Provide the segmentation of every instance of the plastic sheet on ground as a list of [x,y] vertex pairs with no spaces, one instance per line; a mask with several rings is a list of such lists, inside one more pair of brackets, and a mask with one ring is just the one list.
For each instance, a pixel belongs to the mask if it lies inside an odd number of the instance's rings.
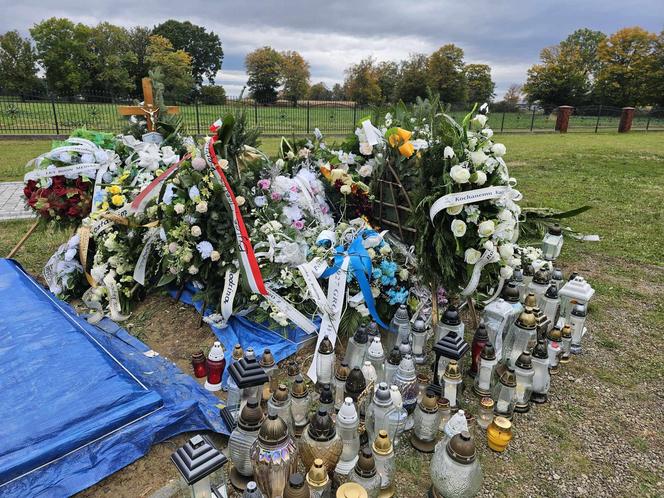
[[0,496],[58,497],[71,495],[90,486],[146,454],[151,445],[186,431],[208,430],[229,434],[218,414],[218,399],[206,391],[189,375],[185,374],[165,358],[152,354],[147,346],[110,320],[104,319],[99,326],[90,325],[68,305],[56,298],[37,283],[15,261],[0,259],[0,407]]

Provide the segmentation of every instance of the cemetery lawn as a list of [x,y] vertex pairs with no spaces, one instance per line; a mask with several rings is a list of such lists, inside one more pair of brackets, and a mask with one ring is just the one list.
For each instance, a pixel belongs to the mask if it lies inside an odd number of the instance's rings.
[[[566,274],[578,270],[597,290],[591,308],[583,355],[574,357],[553,379],[548,404],[535,406],[528,414],[514,414],[514,438],[505,454],[492,453],[486,446],[484,434],[475,426],[475,435],[485,476],[484,496],[664,496],[664,433],[661,429],[664,376],[664,133],[611,134],[505,135],[496,138],[507,146],[507,164],[525,198],[521,205],[568,209],[587,204],[593,208],[570,222],[573,227],[584,234],[599,234],[601,242],[579,242],[566,238],[560,263]],[[187,373],[190,369],[188,358],[195,348],[208,347],[214,337],[206,326],[200,327],[194,310],[162,295],[154,295],[138,306],[125,326],[153,349],[177,363]],[[99,483],[80,496],[136,496],[137,489],[146,497],[178,477],[167,456],[185,440],[183,436],[157,446],[144,458]],[[399,498],[423,498],[429,483],[429,456],[415,452],[405,440],[397,450],[397,474],[395,480]],[[47,258],[68,235],[39,228],[16,257],[32,274],[39,275]],[[0,180],[17,179],[14,168],[48,147],[48,142],[0,141]],[[32,222],[0,222],[0,254],[6,255]],[[476,413],[477,400],[468,388],[463,394],[469,411]],[[277,140],[265,139],[264,148],[270,153],[276,153]],[[300,352],[303,361],[311,351]],[[472,331],[467,331],[467,341],[472,340]]]

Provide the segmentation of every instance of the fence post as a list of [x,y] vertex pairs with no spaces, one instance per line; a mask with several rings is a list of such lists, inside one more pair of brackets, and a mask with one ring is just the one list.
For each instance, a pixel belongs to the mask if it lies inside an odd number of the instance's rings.
[[573,107],[564,105],[558,107],[557,120],[556,118],[555,130],[561,133],[566,133],[568,129],[569,124],[569,120]]
[[200,115],[199,112],[199,103],[197,98],[194,103],[195,103],[196,120],[197,126],[197,135],[201,135]]
[[646,127],[645,131],[647,132],[649,130],[649,126],[651,118],[653,111],[652,109],[651,109],[648,114],[648,118],[647,120]]
[[602,104],[599,104],[598,108],[598,112],[595,129],[595,133],[598,133],[598,127],[599,125],[602,108]]
[[351,126],[351,128],[354,128],[357,123],[357,116],[356,118],[357,110],[357,102],[354,102],[353,113],[353,122]]
[[630,131],[632,126],[632,123],[634,115],[635,107],[623,107],[619,124],[618,131],[620,133],[626,133]]
[[309,134],[310,132],[310,102],[308,99],[307,103],[306,112],[306,133]]
[[58,118],[57,119],[57,114],[56,110],[55,101],[53,94],[51,94],[50,97],[51,98],[52,110],[55,125],[56,133],[56,134],[60,134]]
[[500,131],[502,134],[504,127],[505,115],[505,111],[503,111],[502,115]]
[[533,107],[532,118],[531,116],[530,132],[534,131],[533,130],[535,115],[536,109],[537,108]]
[[255,126],[258,126],[258,105],[256,100],[254,98],[254,106],[255,122]]

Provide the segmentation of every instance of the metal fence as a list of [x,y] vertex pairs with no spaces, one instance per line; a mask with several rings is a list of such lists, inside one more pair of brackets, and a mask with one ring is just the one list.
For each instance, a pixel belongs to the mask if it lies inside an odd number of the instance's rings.
[[[353,102],[328,101],[300,101],[296,102],[278,101],[267,106],[249,99],[228,98],[224,104],[212,104],[196,101],[179,104],[185,128],[189,134],[206,134],[209,125],[221,116],[240,107],[244,107],[251,123],[258,127],[264,135],[300,135],[312,133],[316,127],[328,135],[344,135],[353,132],[358,121],[364,116],[383,114],[387,109],[359,105]],[[0,135],[65,135],[77,128],[83,127],[117,133],[121,132],[126,125],[126,118],[118,114],[117,105],[133,103],[130,98],[119,98],[109,95],[93,95],[70,97],[58,97],[50,95],[30,95],[26,96],[0,95]],[[554,132],[558,109],[546,110],[536,106],[521,105],[509,110],[490,113],[489,125],[497,132]],[[569,132],[617,131],[621,112],[620,108],[598,105],[574,108],[569,123]],[[664,109],[636,110],[632,126],[633,130],[664,130]],[[469,110],[467,106],[452,106],[448,112],[459,121]]]

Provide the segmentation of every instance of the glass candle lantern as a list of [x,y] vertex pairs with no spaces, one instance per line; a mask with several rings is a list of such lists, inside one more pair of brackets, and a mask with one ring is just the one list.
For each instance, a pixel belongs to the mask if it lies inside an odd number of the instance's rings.
[[430,472],[432,483],[431,491],[433,498],[453,497],[458,498],[471,498],[477,495],[482,487],[483,475],[476,453],[474,443],[470,435],[466,430],[454,436],[446,444],[438,443],[432,460]]
[[564,318],[567,322],[571,317],[570,316],[575,304],[585,305],[586,307],[596,291],[587,283],[583,277],[579,276],[575,276],[574,278],[565,283],[559,292],[560,302],[560,316]]
[[310,491],[310,498],[331,498],[331,486],[332,484],[325,467],[322,459],[315,459],[306,476],[306,481]]
[[552,375],[559,373],[559,360],[562,352],[561,345],[561,330],[557,328],[553,328],[547,335],[547,347],[549,366],[549,370]]
[[439,429],[440,417],[437,400],[433,392],[428,391],[416,408],[413,415],[414,423],[414,428],[411,435],[411,443],[415,449],[421,452],[430,453],[434,451],[437,436]]
[[286,489],[284,491],[283,498],[310,498],[310,489],[306,479],[301,473],[297,472],[290,476]]
[[[257,361],[253,348],[247,348],[244,357],[238,361],[234,362],[229,368],[229,374],[240,391],[240,410],[249,398],[254,397],[261,400],[262,391],[262,387],[269,379],[262,368]],[[229,400],[231,394],[229,385]]]
[[548,365],[548,353],[545,340],[539,340],[533,351],[531,362],[534,373],[533,380],[533,384],[531,397],[531,401],[539,404],[544,403],[547,401],[549,387],[550,387],[550,375]]
[[443,397],[439,397],[437,403],[438,401],[438,409],[440,416],[439,429],[441,432],[444,431],[444,427],[452,416],[451,411],[450,403],[448,399]]
[[568,363],[571,359],[571,352],[572,332],[571,325],[567,324],[562,327],[561,333],[561,355],[559,361],[562,365]]
[[376,389],[378,385],[378,376],[374,366],[370,361],[366,360],[363,365],[361,369],[362,373],[364,377],[368,387],[372,390]]
[[536,328],[537,324],[536,319],[531,308],[527,307],[519,316],[508,332],[503,345],[503,358],[510,366],[514,365],[515,361],[522,352],[528,348],[529,343],[537,341],[537,332]]
[[418,318],[413,324],[411,328],[412,350],[413,357],[416,364],[424,364],[426,360],[425,350],[428,333],[424,320]]
[[298,375],[291,387],[291,413],[293,421],[294,434],[295,438],[300,436],[304,428],[308,423],[308,418],[311,401],[311,396],[307,387],[301,375]]
[[501,376],[492,393],[492,397],[494,401],[494,414],[497,416],[502,416],[510,420],[512,419],[514,408],[516,401],[516,378],[513,369],[507,369]]
[[585,324],[587,315],[587,308],[585,304],[575,304],[570,314],[569,320],[572,336],[570,350],[572,354],[579,354],[582,352],[581,341],[586,332]]
[[526,292],[526,284],[524,281],[524,270],[519,266],[514,269],[512,277],[512,281],[515,285],[519,293],[519,300],[523,302]]
[[385,381],[389,386],[393,383],[395,375],[402,358],[402,356],[397,346],[395,346],[387,357],[385,363]]
[[331,388],[330,384],[323,384],[320,394],[319,401],[319,408],[325,409],[331,416],[335,413],[334,408],[334,395]]
[[514,411],[520,413],[524,413],[530,411],[530,401],[533,385],[534,372],[531,360],[531,354],[528,352],[523,352],[519,357],[515,363],[516,389],[515,393],[516,401]]
[[412,413],[416,405],[418,392],[416,371],[414,362],[411,355],[407,355],[402,359],[394,379],[394,385],[396,385],[400,392],[402,397],[404,410],[405,408],[408,413]]
[[430,376],[425,373],[419,372],[417,374],[418,394],[417,399],[417,403],[421,403],[420,402],[430,388],[431,382]]
[[225,413],[227,413],[230,418],[229,423],[234,424],[236,421],[240,410],[241,398],[241,391],[232,376],[229,375],[227,383],[227,395],[225,409]]
[[203,378],[207,376],[206,359],[202,350],[200,350],[192,354],[192,365],[195,377],[198,378]]
[[292,400],[288,389],[285,384],[280,384],[267,402],[267,410],[268,414],[275,414],[282,418],[286,423],[289,429],[291,435],[294,434],[294,424],[291,410]]
[[368,338],[366,328],[362,326],[360,326],[349,340],[347,345],[345,357],[344,359],[349,368],[361,367],[363,363],[368,345]]
[[356,464],[349,477],[349,481],[361,485],[365,490],[369,498],[378,498],[381,487],[381,478],[377,471],[373,454],[370,448],[365,446],[361,450]]
[[292,385],[295,381],[296,377],[301,374],[300,364],[292,360],[287,363],[287,373],[288,377],[289,385]]
[[491,396],[491,380],[493,371],[498,361],[493,346],[489,343],[484,346],[480,355],[480,361],[479,372],[475,379],[473,389],[475,393],[481,396]]
[[557,292],[561,289],[564,284],[564,276],[561,268],[555,267],[551,273],[551,284],[555,286]]
[[[512,317],[509,321],[509,323],[513,323],[514,319],[516,319],[523,309],[522,300],[525,299],[525,294],[522,296],[515,281],[511,280],[504,285],[501,294],[502,299],[512,306]],[[505,328],[504,332],[506,332]]]
[[[384,379],[384,368],[385,354],[379,337],[375,337],[367,349],[366,358],[371,364],[375,370],[377,378],[377,382],[382,382]],[[368,384],[370,382],[366,379]]]
[[282,496],[289,480],[290,475],[297,471],[298,459],[298,448],[293,438],[289,435],[286,423],[276,415],[268,415],[261,426],[257,439],[252,446],[251,453],[251,458],[255,482],[264,494],[269,497],[275,497]]
[[345,397],[350,397],[357,404],[360,397],[366,389],[367,385],[364,375],[361,370],[362,369],[356,367],[351,370],[347,378],[345,386]]
[[326,410],[319,408],[317,412],[311,416],[311,420],[307,428],[302,434],[300,441],[300,457],[305,468],[309,468],[314,464],[314,460],[318,458],[322,459],[326,469],[333,470],[336,466],[343,448],[343,444],[330,415]]
[[436,343],[433,348],[435,356],[433,382],[439,386],[442,375],[450,361],[455,360],[461,366],[463,356],[468,352],[470,348],[461,335],[456,332],[449,332]]
[[529,292],[534,294],[536,299],[537,305],[541,304],[541,298],[547,290],[550,284],[550,272],[543,266],[536,271],[532,281],[529,287]]
[[401,337],[405,336],[407,337],[410,332],[410,320],[406,306],[401,304],[390,322],[389,327],[385,336],[385,349],[389,351],[396,345],[401,344]]
[[542,243],[542,256],[545,260],[550,261],[556,260],[559,256],[563,245],[563,237],[561,228],[559,224],[554,224],[548,228],[547,232],[544,237]]
[[504,334],[505,335],[510,325],[515,321],[513,305],[500,297],[486,305],[482,313],[483,321],[485,325],[488,340],[494,347],[496,355],[500,356],[502,353]]
[[222,468],[228,461],[225,455],[218,450],[206,435],[195,435],[186,444],[171,455],[171,459],[180,473],[182,479],[189,489],[191,498],[212,498],[222,496],[227,496],[226,482]]
[[464,326],[457,308],[453,305],[449,305],[444,312],[440,322],[437,324],[434,341],[436,343],[450,333],[455,332],[459,337],[463,337],[464,333]]
[[269,348],[265,348],[258,363],[263,369],[268,378],[268,382],[263,385],[262,392],[262,398],[265,403],[270,399],[271,395],[275,392],[278,386],[276,375],[277,366],[274,358]]
[[387,383],[381,382],[374,393],[371,402],[366,409],[365,426],[369,441],[373,441],[378,433],[382,429],[388,429],[388,423],[389,417],[394,408],[390,392]]
[[317,391],[320,391],[322,385],[331,383],[333,378],[335,361],[335,351],[334,346],[326,334],[321,341],[318,347],[317,353],[315,357],[316,363],[316,374],[317,378],[316,387]]
[[487,429],[487,440],[489,448],[497,452],[504,452],[512,438],[512,423],[506,417],[495,417],[494,419]]
[[360,440],[358,431],[359,421],[359,416],[351,397],[346,398],[337,415],[336,422],[337,431],[342,441],[343,449],[335,469],[336,474],[347,475],[353,469],[358,458],[358,454],[360,447]]
[[387,431],[380,430],[373,443],[372,447],[376,468],[381,480],[381,485],[380,498],[388,498],[394,496],[394,487],[392,481],[395,468],[395,456],[392,442],[389,438]]
[[494,402],[490,397],[483,397],[480,401],[479,413],[476,419],[478,425],[484,430],[486,430],[493,420],[494,416],[493,414]]
[[219,341],[215,341],[208,354],[208,357],[206,362],[207,372],[207,380],[205,383],[205,388],[210,391],[219,391],[221,388],[221,381],[226,362],[224,356],[224,349]]
[[335,376],[333,384],[334,390],[334,408],[338,411],[343,403],[345,396],[345,383],[347,378],[350,371],[348,364],[344,361],[336,368]]
[[535,269],[532,263],[530,263],[524,266],[523,273],[524,294],[522,300],[524,299],[528,292],[535,273]]
[[536,320],[536,334],[532,337],[527,346],[527,350],[531,351],[535,346],[538,339],[545,336],[552,327],[553,325],[549,319],[542,311],[539,307],[536,307],[532,310]]
[[240,344],[236,343],[232,351],[232,362],[231,364],[242,359],[244,356],[244,351]]
[[402,340],[400,344],[398,345],[399,351],[402,357],[408,354],[412,355],[412,346],[408,337],[407,339]]
[[373,339],[374,337],[379,336],[380,338],[380,331],[377,323],[373,321],[372,320],[366,328],[368,340],[369,344]]
[[480,356],[483,349],[489,342],[487,330],[483,321],[480,321],[479,325],[475,332],[471,346],[471,366],[468,373],[473,377],[476,375],[479,369]]
[[[257,484],[253,481],[249,481],[242,495],[242,498],[264,498],[264,496],[258,488]],[[283,496],[286,498],[286,495]]]
[[233,465],[230,476],[231,482],[235,488],[240,490],[245,488],[253,475],[253,470],[250,458],[250,451],[253,444],[256,441],[260,427],[264,419],[264,415],[257,399],[253,398],[249,400],[240,413],[236,427],[232,432],[229,439],[228,446],[229,455]]
[[450,401],[450,407],[455,409],[458,405],[458,400],[462,383],[462,376],[456,360],[451,360],[448,364],[443,375],[443,396]]
[[406,428],[408,418],[408,414],[403,405],[403,400],[400,391],[396,385],[390,385],[390,393],[394,409],[390,414],[388,418],[388,435],[394,446],[397,447],[399,443],[401,436]]
[[560,300],[558,296],[558,291],[555,285],[551,284],[540,300],[540,307],[542,311],[548,319],[549,323],[546,332],[552,328],[557,324],[559,318],[560,304]]

